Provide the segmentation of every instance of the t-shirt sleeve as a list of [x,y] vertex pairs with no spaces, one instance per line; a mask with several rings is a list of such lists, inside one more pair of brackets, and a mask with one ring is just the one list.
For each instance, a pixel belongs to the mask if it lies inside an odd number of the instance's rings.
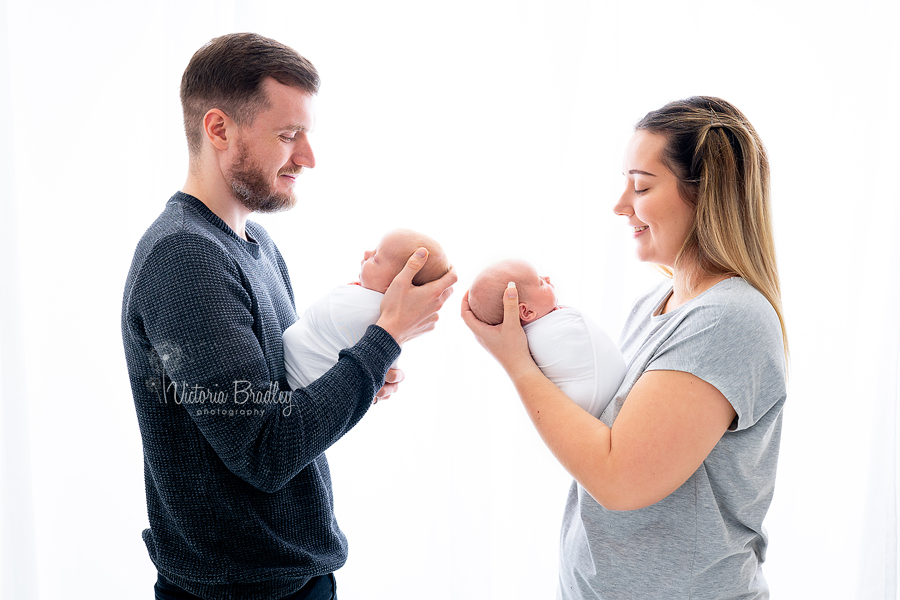
[[715,386],[733,406],[737,414],[736,431],[755,425],[785,393],[785,364],[780,325],[774,309],[755,289],[748,295],[733,290],[722,302],[692,306],[666,341],[661,344],[646,370],[671,370],[688,372]]

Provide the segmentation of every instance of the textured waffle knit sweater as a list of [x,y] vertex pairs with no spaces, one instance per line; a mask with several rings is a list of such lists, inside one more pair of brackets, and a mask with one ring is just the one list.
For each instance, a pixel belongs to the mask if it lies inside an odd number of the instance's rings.
[[324,451],[362,419],[400,348],[389,334],[373,324],[359,343],[341,353],[338,364],[311,385],[293,392],[287,389],[282,348],[282,332],[297,319],[287,268],[278,250],[261,226],[248,221],[245,241],[197,199],[181,192],[175,194],[138,244],[125,287],[122,315],[124,348],[143,446],[146,495],[150,527],[142,533],[152,561],[164,576],[194,594],[211,599],[269,600],[294,593],[310,577],[338,570],[346,560],[347,542],[334,517],[331,481]]

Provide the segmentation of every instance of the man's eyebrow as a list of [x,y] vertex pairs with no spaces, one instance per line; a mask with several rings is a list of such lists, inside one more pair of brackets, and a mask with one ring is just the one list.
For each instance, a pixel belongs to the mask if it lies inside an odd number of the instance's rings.
[[648,172],[636,169],[633,169],[628,171],[629,174],[638,174],[655,177],[657,175]]

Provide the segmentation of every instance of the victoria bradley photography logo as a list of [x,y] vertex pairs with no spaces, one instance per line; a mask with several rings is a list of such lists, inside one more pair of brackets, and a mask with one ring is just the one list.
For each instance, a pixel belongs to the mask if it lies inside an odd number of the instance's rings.
[[261,405],[279,404],[283,406],[282,413],[286,417],[292,414],[292,392],[280,390],[278,382],[271,383],[266,390],[254,389],[251,382],[244,380],[235,380],[233,384],[222,388],[216,387],[212,389],[198,384],[192,386],[186,382],[169,381],[162,391],[161,402],[168,404],[171,401],[179,405],[197,406],[197,414],[215,414],[231,416],[238,415],[264,415]]

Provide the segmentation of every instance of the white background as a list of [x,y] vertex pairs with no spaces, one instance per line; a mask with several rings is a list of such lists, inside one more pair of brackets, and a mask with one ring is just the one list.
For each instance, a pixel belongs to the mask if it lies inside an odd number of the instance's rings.
[[123,357],[119,325],[121,294],[135,243],[185,179],[187,157],[177,91],[181,74],[193,52],[212,37],[231,31],[256,31],[293,46],[316,65],[323,78],[313,143],[318,165],[298,181],[299,208],[261,219],[288,261],[299,308],[356,275],[361,254],[393,226],[415,227],[437,238],[449,252],[461,278],[435,332],[408,344],[400,361],[408,380],[330,451],[339,521],[351,541],[350,559],[337,576],[342,599],[547,599],[555,595],[558,530],[569,479],[541,443],[499,367],[479,348],[458,316],[460,297],[480,268],[501,257],[526,257],[553,278],[563,303],[581,307],[617,337],[631,300],[660,276],[634,259],[628,227],[610,211],[622,188],[621,156],[635,120],[668,101],[696,94],[718,95],[736,104],[754,124],[770,152],[778,252],[793,357],[776,495],[767,523],[771,540],[765,572],[775,598],[890,598],[896,588],[896,411],[898,226],[900,7],[897,2],[617,2],[457,0],[453,2],[164,1],[149,3],[8,0],[0,5],[0,174],[3,230],[0,306],[2,473],[0,496],[0,593],[3,599],[151,598],[155,572],[139,534],[146,525],[141,445]]

